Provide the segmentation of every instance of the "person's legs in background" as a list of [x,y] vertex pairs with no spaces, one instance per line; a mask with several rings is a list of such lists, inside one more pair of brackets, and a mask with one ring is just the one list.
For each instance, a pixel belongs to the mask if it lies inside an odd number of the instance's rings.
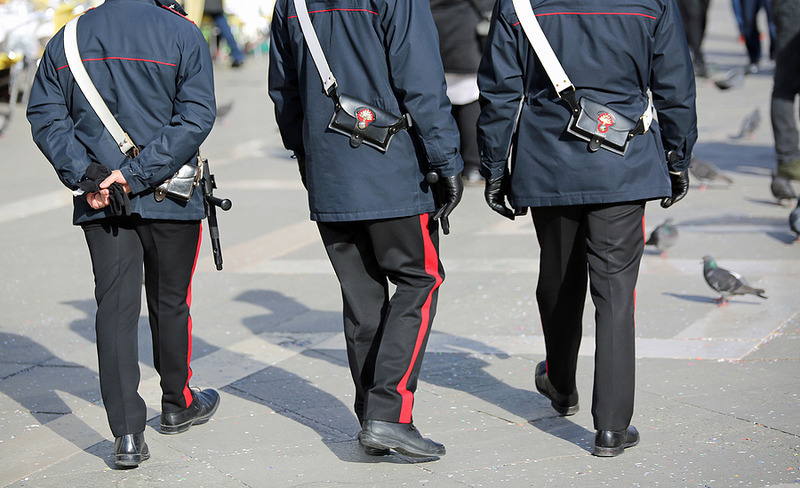
[[461,138],[460,143],[461,145],[460,150],[464,163],[463,178],[467,184],[483,184],[483,179],[479,174],[480,164],[480,157],[477,142],[477,121],[480,114],[480,103],[476,100],[472,102],[462,105],[452,105],[452,113],[458,126]]
[[232,60],[232,67],[238,67],[244,63],[245,57],[244,55],[240,50],[230,27],[224,14],[215,14],[213,17],[215,23],[220,30],[220,33],[225,40],[229,47]]

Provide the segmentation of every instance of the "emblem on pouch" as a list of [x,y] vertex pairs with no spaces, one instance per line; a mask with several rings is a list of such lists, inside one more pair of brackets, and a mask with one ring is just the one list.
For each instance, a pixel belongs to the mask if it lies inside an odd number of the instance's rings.
[[358,121],[357,124],[358,129],[362,130],[366,129],[369,124],[375,120],[375,115],[373,111],[368,108],[362,108],[357,111],[356,116]]
[[597,117],[598,122],[597,129],[600,133],[605,133],[615,124],[615,120],[611,114],[607,112],[602,112]]

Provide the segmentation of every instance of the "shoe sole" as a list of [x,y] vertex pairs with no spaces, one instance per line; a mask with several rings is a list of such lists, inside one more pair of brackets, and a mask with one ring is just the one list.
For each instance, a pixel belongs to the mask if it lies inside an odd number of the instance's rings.
[[615,447],[608,447],[594,446],[593,455],[600,457],[614,457],[619,455],[623,453],[624,449],[635,446],[639,443],[639,438],[635,442],[622,444],[621,446]]
[[160,424],[160,433],[167,435],[172,435],[185,432],[194,425],[200,425],[208,422],[216,411],[220,403],[218,399],[211,411],[206,415],[192,419],[181,424],[173,425]]
[[361,446],[364,451],[366,455],[371,456],[380,457],[390,455],[391,453],[390,449],[378,448],[371,447],[361,444]]
[[553,400],[551,400],[551,405],[553,409],[557,411],[560,415],[565,416],[570,416],[576,414],[579,410],[579,405],[569,406],[571,407],[563,407],[559,405]]
[[149,450],[141,454],[115,454],[115,465],[119,467],[126,467],[124,468],[136,467],[142,462],[150,458]]
[[551,405],[554,410],[558,413],[563,416],[570,416],[576,414],[579,410],[579,403],[572,406],[566,407],[559,405],[556,401],[552,399],[544,389],[539,386],[538,382],[535,382],[535,385],[538,392],[547,398],[551,400]]
[[427,452],[410,450],[395,440],[390,438],[361,433],[360,442],[366,447],[378,450],[382,450],[393,449],[401,454],[412,457],[438,457],[444,455],[446,451],[442,448],[442,452]]

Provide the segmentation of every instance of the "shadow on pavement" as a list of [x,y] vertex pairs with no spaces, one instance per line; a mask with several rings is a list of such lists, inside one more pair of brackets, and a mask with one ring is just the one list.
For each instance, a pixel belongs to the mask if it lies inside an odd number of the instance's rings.
[[[91,404],[97,404],[101,402],[96,373],[80,365],[62,361],[46,348],[24,336],[0,332],[0,360],[6,372],[0,379],[0,392],[10,398],[31,414],[40,425],[48,428],[66,440],[83,449],[88,445],[93,445],[105,441],[105,437],[79,419],[77,415],[71,415],[72,409],[61,397],[58,392],[62,392]],[[110,460],[99,452],[93,453],[113,466],[113,455]],[[11,420],[6,418],[4,424]]]

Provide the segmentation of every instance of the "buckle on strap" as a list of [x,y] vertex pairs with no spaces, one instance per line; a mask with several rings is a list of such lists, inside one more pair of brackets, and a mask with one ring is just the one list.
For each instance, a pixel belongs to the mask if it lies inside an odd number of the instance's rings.
[[580,108],[576,98],[576,91],[574,85],[569,86],[560,92],[557,92],[558,97],[566,101],[569,105],[574,115],[580,111]]
[[645,110],[638,120],[635,128],[631,132],[631,136],[644,134],[648,131],[653,119],[654,108],[652,104],[652,100],[648,96],[648,104]]

